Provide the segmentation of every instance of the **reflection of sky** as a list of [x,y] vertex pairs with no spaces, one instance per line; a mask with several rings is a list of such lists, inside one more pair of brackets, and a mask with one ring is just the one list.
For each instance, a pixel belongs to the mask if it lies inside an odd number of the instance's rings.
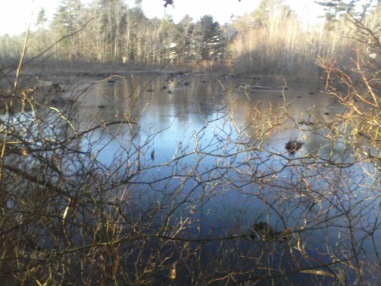
[[[108,126],[108,133],[97,129],[90,140],[97,142],[97,158],[107,165],[111,164],[120,146],[127,148],[130,141],[134,142],[135,149],[141,146],[140,159],[151,164],[163,164],[174,158],[178,152],[187,153],[196,151],[209,154],[203,157],[201,166],[208,168],[208,164],[214,164],[234,157],[235,161],[246,160],[244,151],[232,157],[239,149],[235,144],[238,139],[241,143],[254,142],[253,146],[259,147],[253,129],[273,120],[282,125],[274,127],[260,146],[263,151],[255,155],[262,159],[272,153],[282,156],[273,156],[258,167],[258,171],[265,172],[266,168],[277,170],[287,163],[287,153],[283,145],[292,138],[305,141],[304,147],[294,156],[303,156],[311,151],[312,146],[317,146],[328,156],[333,148],[324,149],[327,144],[325,132],[319,137],[296,123],[302,121],[313,122],[312,115],[315,109],[322,112],[331,111],[333,100],[323,96],[309,95],[307,90],[290,90],[285,93],[286,101],[281,97],[281,91],[255,91],[245,95],[231,89],[223,97],[220,86],[212,78],[192,77],[175,77],[171,85],[164,81],[166,76],[134,76],[133,80],[129,79],[123,81],[119,79],[114,83],[103,83],[92,89],[91,94],[86,97],[83,116],[106,121],[118,120],[120,115],[130,109],[135,109],[131,113],[138,124],[133,126],[133,131],[126,123],[122,128],[118,125]],[[186,156],[183,160],[195,160],[193,156]],[[253,110],[258,111],[257,115],[253,117]],[[142,90],[143,85],[147,87],[147,91]],[[283,109],[286,102],[287,110]],[[187,80],[187,85],[181,84]],[[104,138],[99,141],[101,134]],[[95,115],[90,115],[92,110]]]
[[[121,113],[128,111],[131,107],[138,107],[132,113],[138,124],[108,126],[108,132],[97,130],[82,145],[95,143],[96,158],[107,166],[111,166],[120,154],[124,159],[122,163],[130,169],[119,172],[139,172],[139,176],[134,177],[131,182],[138,192],[150,189],[163,204],[168,204],[169,196],[159,195],[175,193],[180,183],[184,182],[183,194],[179,198],[191,191],[193,199],[183,206],[189,208],[199,200],[203,192],[205,200],[196,204],[208,214],[203,233],[208,234],[212,225],[221,232],[227,231],[224,227],[233,225],[239,220],[242,225],[250,226],[254,219],[268,221],[281,229],[285,227],[284,222],[279,222],[279,212],[286,213],[293,210],[285,220],[289,227],[303,227],[303,216],[308,218],[318,227],[325,223],[318,218],[321,209],[319,204],[326,199],[333,201],[338,200],[331,192],[340,189],[346,198],[343,205],[355,204],[366,197],[367,186],[371,184],[372,176],[364,176],[364,170],[372,174],[373,168],[366,164],[340,169],[324,164],[331,160],[336,163],[350,163],[354,161],[353,150],[343,148],[342,138],[340,149],[327,138],[329,132],[325,130],[311,130],[306,126],[301,126],[300,121],[316,123],[317,118],[329,121],[334,114],[333,100],[321,95],[312,95],[302,90],[289,90],[286,94],[287,109],[285,111],[280,91],[255,91],[247,96],[232,90],[222,96],[218,85],[210,79],[206,82],[192,78],[187,86],[177,84],[167,85],[160,76],[147,85],[151,91],[136,90],[132,87],[143,86],[146,78],[134,76],[135,85],[118,80],[114,84],[106,83],[96,87],[91,99],[87,99],[85,108],[89,114],[94,113],[91,117],[106,121],[118,120]],[[275,119],[280,124],[265,136],[265,140],[259,142],[253,129]],[[306,143],[294,156],[288,155],[283,145],[291,138],[300,139]],[[319,164],[305,157],[312,155],[317,147],[322,160]],[[306,188],[304,184],[317,193],[307,194],[303,193]],[[340,210],[334,210],[329,216],[340,214]],[[330,238],[337,237],[337,232],[331,231]],[[341,178],[351,178],[343,182]],[[105,106],[101,110],[98,105]],[[253,110],[260,111],[256,115]],[[277,206],[278,210],[269,206]]]

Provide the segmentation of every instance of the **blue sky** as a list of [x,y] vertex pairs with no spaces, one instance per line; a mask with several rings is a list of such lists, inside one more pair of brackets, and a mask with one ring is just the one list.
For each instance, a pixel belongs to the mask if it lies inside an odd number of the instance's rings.
[[[163,6],[164,1],[160,0],[143,0],[142,6],[145,13],[148,17],[162,17],[165,12],[172,15],[176,23],[182,19],[185,14],[190,14],[196,20],[205,15],[212,15],[214,19],[222,24],[229,21],[231,15],[241,15],[245,13],[253,11],[257,7],[261,0],[228,0],[175,0],[175,7],[169,6],[165,9]],[[0,35],[7,34],[16,34],[21,33],[26,30],[30,21],[34,22],[40,8],[44,7],[48,15],[52,16],[61,1],[58,0],[11,0],[1,5],[0,14]],[[320,11],[319,7],[315,4],[315,0],[285,0],[302,18],[311,20],[316,18],[316,16]],[[133,6],[135,0],[124,0],[128,5]]]

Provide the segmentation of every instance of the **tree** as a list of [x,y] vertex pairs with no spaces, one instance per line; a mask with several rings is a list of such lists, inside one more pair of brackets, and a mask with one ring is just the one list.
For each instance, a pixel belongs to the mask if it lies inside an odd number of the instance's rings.
[[102,48],[101,50],[102,55],[106,60],[117,61],[121,61],[121,49],[124,43],[124,32],[126,28],[126,24],[127,8],[121,0],[106,1],[100,0],[96,0],[94,6],[96,7],[97,15],[98,32],[101,36],[101,42],[100,44]]
[[193,32],[192,39],[192,44],[194,45],[197,59],[200,60],[215,60],[220,45],[220,41],[222,41],[222,34],[219,23],[214,21],[212,16],[203,16],[195,25]]
[[[379,75],[380,62],[375,61],[366,54],[368,43],[372,43],[372,51],[378,56],[381,52],[379,40],[381,36],[376,28],[379,24],[374,25],[374,20],[379,23],[377,9],[365,17],[363,13],[358,14],[349,9],[345,9],[345,14],[346,24],[353,30],[352,39],[352,46],[356,56],[344,66],[340,62],[330,61],[320,59],[319,64],[325,71],[327,75],[326,80],[327,92],[334,97],[345,106],[346,110],[340,119],[340,126],[347,126],[350,131],[346,138],[346,142],[351,142],[351,146],[355,149],[359,161],[368,161],[378,169],[372,177],[375,182],[379,180],[379,151],[381,147],[379,139],[379,131],[380,91],[380,73]],[[356,262],[355,267],[358,273],[359,284],[366,285],[366,279],[363,273],[365,266],[360,261],[358,256],[361,251],[355,253]],[[357,245],[368,239],[373,240],[374,236],[373,231],[379,226],[365,226],[364,224],[363,228],[372,228],[365,231],[369,234],[354,242]],[[376,253],[380,252],[378,246],[374,245],[373,251]]]
[[146,34],[145,28],[146,29],[146,22],[147,20],[141,8],[139,7],[128,10],[126,20],[127,24],[125,36],[126,41],[125,54],[129,60],[133,61],[138,60],[143,60],[143,55],[146,50],[144,48],[141,44],[142,38],[144,38]]
[[178,37],[177,41],[179,44],[179,49],[178,53],[179,63],[183,64],[186,59],[188,62],[192,60],[192,55],[193,51],[191,43],[191,37],[193,33],[194,27],[193,19],[188,15],[185,15],[181,21],[177,24],[177,28],[179,35],[179,39]]
[[[80,0],[61,0],[61,2],[51,24],[51,28],[55,36],[55,41],[77,31],[84,25],[86,21],[83,17],[82,5]],[[73,60],[81,55],[82,48],[83,42],[82,42],[80,34],[76,34],[74,37],[70,37],[60,42],[59,46],[63,49],[64,53],[64,58],[69,60]]]
[[358,0],[353,1],[353,0],[347,1],[349,0],[335,0],[333,1],[316,1],[316,3],[324,7],[325,7],[326,13],[326,20],[329,22],[337,20],[337,18],[346,13],[353,10]]
[[46,21],[47,23],[46,13],[44,8],[41,8],[37,16],[36,25],[40,29],[44,29],[45,27]]
[[258,8],[251,13],[237,18],[233,21],[233,25],[237,31],[236,35],[230,46],[236,59],[237,66],[241,66],[242,70],[251,70],[260,73],[295,74],[299,72],[304,73],[303,69],[308,68],[314,65],[313,60],[311,60],[311,50],[315,49],[315,43],[308,40],[317,34],[308,34],[308,32],[302,30],[300,21],[290,8],[281,1],[277,0],[267,0],[261,2]]

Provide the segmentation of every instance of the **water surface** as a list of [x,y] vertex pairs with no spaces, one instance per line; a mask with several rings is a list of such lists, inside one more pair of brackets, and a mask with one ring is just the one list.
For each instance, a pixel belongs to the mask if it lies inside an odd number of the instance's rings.
[[[356,163],[357,157],[349,127],[337,124],[337,118],[344,110],[333,97],[324,94],[319,83],[288,82],[286,87],[283,78],[249,78],[233,75],[223,77],[191,73],[171,75],[166,74],[136,74],[99,83],[93,86],[82,99],[83,104],[78,121],[84,126],[95,122],[123,122],[103,129],[99,128],[83,141],[83,149],[93,145],[93,153],[106,169],[118,166],[118,173],[122,180],[128,179],[129,191],[122,196],[139,201],[142,210],[156,204],[160,205],[164,212],[176,205],[179,219],[191,215],[195,224],[185,234],[202,238],[244,233],[254,224],[263,220],[279,231],[290,229],[296,241],[303,241],[304,246],[315,251],[315,255],[324,261],[333,256],[342,258],[349,243],[348,222],[355,221],[359,243],[370,252],[373,246],[367,238],[366,231],[376,222],[379,199],[373,183],[377,175],[372,165],[365,163]],[[287,152],[284,145],[290,140],[299,140],[303,142],[303,147],[293,155]]]

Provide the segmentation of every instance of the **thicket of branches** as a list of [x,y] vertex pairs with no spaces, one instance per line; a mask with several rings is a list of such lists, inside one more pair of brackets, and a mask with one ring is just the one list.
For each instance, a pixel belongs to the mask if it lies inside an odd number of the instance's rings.
[[[145,140],[139,141],[142,130],[135,118],[140,99],[138,89],[129,76],[118,77],[130,87],[125,99],[131,102],[123,117],[113,121],[95,120],[88,122],[78,121],[81,108],[80,96],[93,86],[83,89],[69,83],[64,89],[53,85],[35,87],[34,79],[23,75],[26,49],[22,50],[20,62],[13,74],[2,68],[1,110],[0,123],[1,136],[0,187],[0,280],[6,285],[235,285],[269,285],[312,284],[363,285],[380,281],[380,225],[379,216],[380,194],[380,81],[378,56],[381,52],[378,18],[360,18],[348,11],[346,19],[353,29],[353,40],[359,43],[357,57],[349,59],[347,65],[338,65],[330,57],[320,58],[319,63],[326,73],[328,94],[339,100],[344,111],[328,121],[320,114],[310,114],[309,122],[302,123],[288,111],[289,103],[284,89],[281,109],[265,105],[252,110],[246,126],[236,125],[235,100],[231,98],[230,109],[217,109],[213,119],[205,120],[202,130],[188,130],[172,157],[164,162],[154,161],[153,144],[160,131],[147,135]],[[290,142],[291,150],[269,148],[266,141],[271,134],[289,124],[299,129],[301,135],[322,139],[318,148],[312,149],[308,140],[301,147],[295,142]],[[118,150],[108,165],[98,159],[103,150],[110,147],[111,142],[117,142]],[[369,44],[376,56],[368,57],[362,52]],[[109,144],[94,139],[100,132],[110,140]],[[219,78],[220,85],[228,88],[229,82]]]

